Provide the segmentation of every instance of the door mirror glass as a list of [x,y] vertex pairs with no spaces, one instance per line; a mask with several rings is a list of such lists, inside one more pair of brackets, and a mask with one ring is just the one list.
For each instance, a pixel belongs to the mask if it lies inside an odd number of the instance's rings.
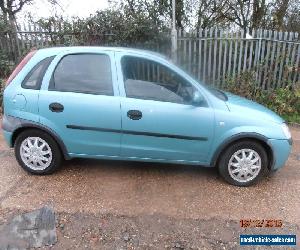
[[199,91],[194,91],[192,100],[192,104],[196,106],[201,106],[205,101],[203,97],[200,93]]

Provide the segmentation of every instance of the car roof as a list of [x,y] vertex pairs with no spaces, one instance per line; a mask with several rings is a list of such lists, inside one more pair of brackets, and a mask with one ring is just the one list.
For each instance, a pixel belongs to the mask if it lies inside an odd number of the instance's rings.
[[130,53],[128,54],[133,53],[146,56],[153,56],[168,60],[169,59],[165,56],[159,53],[153,51],[140,49],[123,47],[113,47],[83,46],[71,46],[69,47],[61,47],[43,48],[38,50],[41,54],[45,54],[53,56],[65,51],[74,52],[74,53],[85,52],[93,52],[98,51],[96,52],[107,51],[117,52]]

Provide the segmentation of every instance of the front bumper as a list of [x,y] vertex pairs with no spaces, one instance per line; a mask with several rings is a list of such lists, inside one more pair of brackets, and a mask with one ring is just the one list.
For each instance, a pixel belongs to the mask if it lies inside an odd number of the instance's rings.
[[271,147],[273,152],[273,162],[271,170],[276,170],[284,166],[290,154],[292,147],[292,139],[287,140],[283,139],[284,140],[274,139],[268,139],[268,143]]

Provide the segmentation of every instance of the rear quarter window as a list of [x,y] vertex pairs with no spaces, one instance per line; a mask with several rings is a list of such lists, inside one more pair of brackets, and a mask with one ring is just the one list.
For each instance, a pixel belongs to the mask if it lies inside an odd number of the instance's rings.
[[29,89],[33,89],[37,90],[40,89],[44,75],[47,69],[54,58],[56,56],[51,56],[53,57],[48,57],[44,59],[35,65],[32,69],[27,75],[24,79],[21,85],[24,88]]

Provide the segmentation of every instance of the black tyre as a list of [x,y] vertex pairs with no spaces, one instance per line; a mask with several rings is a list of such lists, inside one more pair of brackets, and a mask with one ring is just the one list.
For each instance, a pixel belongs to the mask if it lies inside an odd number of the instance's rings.
[[33,174],[37,174],[41,175],[53,173],[60,165],[62,160],[62,155],[59,147],[55,140],[48,134],[40,130],[33,129],[29,129],[22,132],[17,136],[14,147],[15,151],[15,155],[18,162],[22,168],[29,172]]
[[229,146],[221,155],[218,162],[218,167],[220,175],[229,183],[233,185],[240,186],[248,186],[252,185],[258,181],[264,176],[268,173],[268,157],[266,151],[262,145],[254,141],[248,140],[244,140],[236,143]]

